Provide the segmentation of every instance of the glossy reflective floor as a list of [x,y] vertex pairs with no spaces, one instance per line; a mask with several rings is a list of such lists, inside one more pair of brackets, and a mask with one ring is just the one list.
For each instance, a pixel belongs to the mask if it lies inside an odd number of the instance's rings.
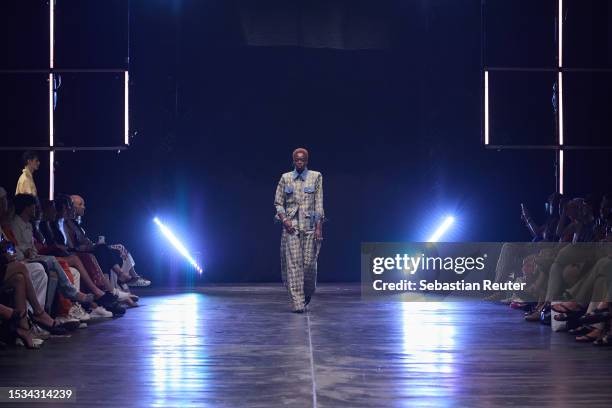
[[283,288],[276,286],[239,286],[204,288],[192,293],[142,291],[141,308],[129,310],[124,318],[93,324],[67,338],[53,338],[39,351],[0,349],[0,386],[69,386],[77,388],[77,403],[68,406],[111,407],[274,407],[279,406],[316,407],[478,407],[514,406],[519,407],[612,407],[612,351],[575,343],[569,335],[551,333],[549,327],[521,322],[521,314],[499,305],[480,303],[361,303],[358,286],[321,285],[307,315],[289,314]]

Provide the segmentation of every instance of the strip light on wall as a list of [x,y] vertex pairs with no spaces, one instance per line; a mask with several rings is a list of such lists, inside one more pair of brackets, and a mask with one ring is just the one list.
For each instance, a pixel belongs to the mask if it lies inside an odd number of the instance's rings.
[[49,36],[50,40],[50,45],[49,43],[50,51],[50,61],[49,65],[52,70],[54,67],[54,14],[55,0],[49,0],[50,10],[49,20],[50,34]]
[[560,194],[564,194],[564,152],[563,150],[559,150],[559,192]]
[[129,72],[125,70],[124,77],[124,144],[128,146],[130,142],[129,139]]
[[[54,145],[54,74],[49,72],[49,145],[52,149]],[[54,16],[55,0],[49,0],[49,68],[54,69]],[[51,149],[49,153],[49,200],[54,200],[54,151]]]
[[563,147],[564,141],[564,116],[563,107],[564,109],[563,102],[563,76],[562,72],[558,72],[558,90],[559,96],[558,100],[559,130],[559,145]]
[[563,195],[564,189],[564,153],[563,149],[564,141],[564,115],[563,92],[563,73],[561,69],[563,66],[563,0],[559,0],[558,5],[559,5],[558,12],[558,65],[559,69],[558,76],[558,126],[559,138],[558,142],[560,147],[559,152],[559,193]]
[[563,65],[563,0],[559,0],[558,21],[558,65],[560,69]]
[[484,127],[484,144],[488,146],[489,142],[489,72],[485,70],[484,98],[485,98],[484,105],[484,122],[485,120]]

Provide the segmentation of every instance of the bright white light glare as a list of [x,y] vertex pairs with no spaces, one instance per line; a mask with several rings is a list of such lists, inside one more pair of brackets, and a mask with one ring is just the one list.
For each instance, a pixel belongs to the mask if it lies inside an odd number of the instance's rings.
[[558,65],[560,69],[563,65],[563,0],[559,0],[558,21],[558,60],[559,58]]
[[443,222],[429,239],[428,242],[438,242],[438,241],[444,234],[454,222],[454,217],[450,216],[443,221]]
[[485,75],[484,82],[485,80],[484,91],[485,95],[484,96],[485,99],[484,104],[485,104],[484,109],[484,115],[485,115],[484,119],[485,123],[484,136],[484,141],[485,145],[489,145],[489,72],[485,70]]
[[125,71],[124,80],[124,144],[129,146],[129,75],[128,71]]
[[178,239],[169,228],[167,228],[156,216],[153,220],[158,226],[164,235],[168,240],[178,251],[182,256],[186,258],[189,262],[199,273],[203,272],[202,268],[196,262],[182,243]]
[[560,194],[564,194],[564,152],[563,150],[559,150],[559,192]]

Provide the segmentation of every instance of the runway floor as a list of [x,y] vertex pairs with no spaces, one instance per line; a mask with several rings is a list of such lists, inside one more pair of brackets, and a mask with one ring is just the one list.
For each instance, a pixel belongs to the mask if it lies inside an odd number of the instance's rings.
[[[571,335],[552,334],[549,327],[522,321],[521,313],[499,305],[479,302],[445,303],[367,303],[360,300],[359,287],[354,285],[321,285],[307,315],[289,313],[285,292],[280,285],[200,287],[191,293],[183,292],[140,290],[142,307],[129,310],[125,317],[93,324],[67,338],[52,338],[38,351],[0,349],[0,386],[67,386],[76,388],[77,403],[63,406],[104,407],[226,407],[414,407],[429,406],[458,407],[612,407],[612,350],[575,343]],[[17,404],[13,406],[54,406],[47,404]]]

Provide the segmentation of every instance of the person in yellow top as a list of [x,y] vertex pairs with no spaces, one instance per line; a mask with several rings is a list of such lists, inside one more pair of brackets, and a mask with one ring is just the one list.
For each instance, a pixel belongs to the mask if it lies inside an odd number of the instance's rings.
[[33,174],[39,169],[40,163],[37,153],[31,151],[27,151],[23,154],[22,159],[24,164],[24,168],[21,175],[18,180],[15,194],[28,194],[37,197],[37,189],[33,178]]

